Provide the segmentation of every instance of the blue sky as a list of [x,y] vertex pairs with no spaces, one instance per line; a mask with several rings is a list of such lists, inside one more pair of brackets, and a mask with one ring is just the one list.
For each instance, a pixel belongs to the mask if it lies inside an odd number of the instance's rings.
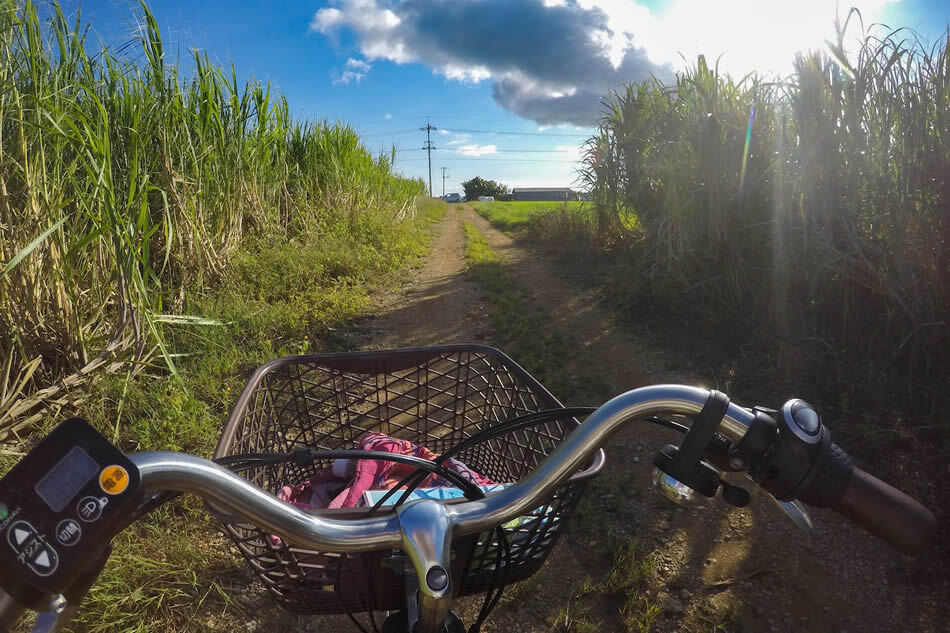
[[[162,29],[167,51],[187,59],[190,48],[205,50],[217,62],[235,65],[239,76],[268,80],[288,98],[296,117],[347,121],[362,133],[370,148],[398,148],[397,166],[409,176],[428,176],[421,127],[428,117],[440,130],[434,133],[433,182],[435,195],[442,193],[441,166],[449,167],[446,192],[461,191],[460,182],[478,174],[514,186],[568,186],[574,180],[578,147],[596,122],[599,96],[621,83],[653,74],[669,76],[694,54],[723,55],[722,67],[736,75],[751,71],[778,73],[788,71],[795,49],[816,47],[833,35],[835,0],[347,0],[322,2],[246,0],[155,0],[148,2]],[[841,6],[858,5],[866,21],[913,28],[930,41],[943,35],[950,18],[950,4],[945,0],[841,0]],[[83,20],[91,24],[93,36],[112,46],[127,41],[136,28],[137,3],[127,0],[60,0],[67,11],[82,5]]]

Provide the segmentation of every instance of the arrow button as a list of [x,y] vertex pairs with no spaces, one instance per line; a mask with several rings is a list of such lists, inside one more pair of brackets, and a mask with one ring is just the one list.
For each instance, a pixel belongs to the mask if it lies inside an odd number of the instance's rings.
[[30,561],[29,566],[37,575],[44,576],[48,576],[52,574],[58,566],[58,557],[54,549],[47,545]]
[[22,545],[31,535],[29,531],[17,528],[14,528],[14,538],[17,545]]
[[25,521],[18,521],[11,526],[8,532],[8,541],[10,545],[17,553],[21,553],[29,547],[31,543],[36,537],[36,532],[32,525]]

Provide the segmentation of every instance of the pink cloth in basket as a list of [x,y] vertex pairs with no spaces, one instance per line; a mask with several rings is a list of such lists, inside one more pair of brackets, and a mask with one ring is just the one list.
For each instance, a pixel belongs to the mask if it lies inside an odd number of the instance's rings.
[[[293,485],[285,485],[279,489],[277,496],[303,509],[334,508],[351,508],[360,505],[364,491],[370,490],[387,490],[393,487],[402,479],[417,469],[413,465],[370,459],[364,459],[349,463],[344,471],[338,464],[317,471],[309,480]],[[437,455],[425,447],[379,433],[370,432],[363,435],[359,440],[358,449],[362,450],[386,452],[432,460],[437,459]],[[450,458],[443,465],[476,485],[482,486],[493,485],[493,481],[479,474],[460,461]],[[430,474],[419,487],[453,487],[452,483],[435,474]]]

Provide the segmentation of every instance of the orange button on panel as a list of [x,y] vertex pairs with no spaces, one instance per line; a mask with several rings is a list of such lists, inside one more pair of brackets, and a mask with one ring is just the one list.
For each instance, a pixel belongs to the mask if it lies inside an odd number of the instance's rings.
[[99,477],[100,488],[109,495],[118,495],[127,489],[129,477],[128,473],[122,466],[112,465],[102,470]]

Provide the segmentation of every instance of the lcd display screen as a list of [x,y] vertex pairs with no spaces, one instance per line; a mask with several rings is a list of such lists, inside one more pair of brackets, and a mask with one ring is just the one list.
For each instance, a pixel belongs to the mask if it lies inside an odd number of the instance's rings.
[[38,495],[54,512],[60,512],[96,474],[100,469],[99,464],[80,447],[76,445],[56,465],[53,469],[42,478],[35,488]]

